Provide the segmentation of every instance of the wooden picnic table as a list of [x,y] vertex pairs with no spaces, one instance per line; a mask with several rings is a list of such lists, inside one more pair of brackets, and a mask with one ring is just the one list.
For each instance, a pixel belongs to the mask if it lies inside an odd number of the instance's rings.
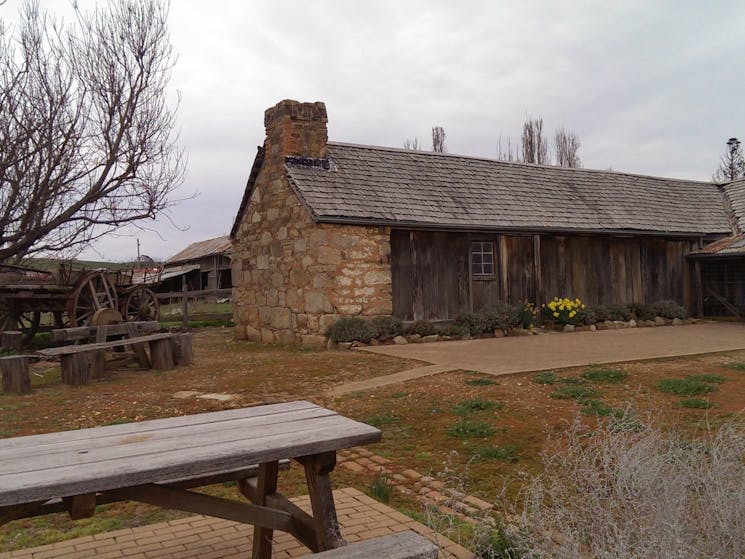
[[[253,558],[270,558],[273,529],[289,532],[314,552],[332,549],[344,544],[338,525],[329,476],[335,466],[337,449],[380,441],[381,431],[306,401],[285,403],[38,435],[0,439],[0,525],[15,519],[66,510],[72,518],[92,517],[98,504],[124,499],[251,524],[255,525]],[[304,466],[313,515],[308,514],[276,492],[279,463],[285,459],[293,459]],[[251,502],[241,502],[190,491],[186,488],[210,484],[216,481],[235,480],[240,490]],[[248,477],[250,465],[258,465],[255,478]]]

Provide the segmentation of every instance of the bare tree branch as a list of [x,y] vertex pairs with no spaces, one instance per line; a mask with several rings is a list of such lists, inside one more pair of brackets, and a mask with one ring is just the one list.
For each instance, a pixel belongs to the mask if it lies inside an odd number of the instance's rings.
[[403,145],[404,149],[416,151],[422,150],[419,141],[417,137],[413,137],[415,138],[412,140],[408,139],[408,138],[405,140]]
[[544,164],[548,164],[549,162],[547,141],[543,135],[543,119],[540,117],[537,118],[527,117],[523,125],[523,129],[521,138],[522,152],[522,161],[527,163]]
[[733,137],[728,140],[727,145],[727,149],[720,159],[720,165],[712,177],[715,183],[722,183],[730,182],[741,178],[745,178],[745,158],[742,151],[741,143],[738,139]]
[[167,87],[175,60],[166,25],[168,6],[156,0],[110,0],[106,6],[84,14],[77,6],[74,24],[64,26],[39,9],[38,2],[27,2],[21,10],[22,22],[12,38],[0,23],[0,209],[0,260],[18,260],[32,253],[64,251],[79,248],[125,224],[154,217],[172,204],[168,197],[184,178],[183,152],[176,146],[175,111],[167,105]]
[[581,144],[579,138],[575,133],[566,131],[563,127],[554,132],[554,145],[556,161],[556,165],[567,167],[581,167],[582,165],[578,153],[579,148]]
[[447,152],[447,148],[445,144],[445,140],[446,136],[444,128],[440,126],[436,126],[432,128],[432,151],[442,153]]

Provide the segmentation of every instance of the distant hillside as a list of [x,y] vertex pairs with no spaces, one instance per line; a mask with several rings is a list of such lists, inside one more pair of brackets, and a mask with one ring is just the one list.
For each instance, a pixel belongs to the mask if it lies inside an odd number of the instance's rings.
[[[72,265],[72,270],[85,270],[105,268],[112,270],[118,270],[136,268],[140,266],[137,263],[131,262],[120,263],[99,261],[77,260],[62,260],[67,265]],[[22,266],[43,270],[50,271],[56,270],[59,266],[60,260],[49,258],[29,258],[22,261]]]

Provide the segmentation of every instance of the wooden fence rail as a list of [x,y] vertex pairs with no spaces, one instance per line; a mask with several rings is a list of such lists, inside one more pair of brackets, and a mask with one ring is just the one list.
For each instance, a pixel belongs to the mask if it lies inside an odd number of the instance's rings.
[[[187,291],[185,279],[182,284],[183,291],[163,293],[156,293],[156,298],[161,301],[166,300],[177,299],[181,299],[181,316],[182,326],[186,329],[189,319],[188,300],[192,299],[208,297],[232,297],[232,288],[224,289],[199,290]],[[216,315],[210,314],[208,319],[215,318]]]

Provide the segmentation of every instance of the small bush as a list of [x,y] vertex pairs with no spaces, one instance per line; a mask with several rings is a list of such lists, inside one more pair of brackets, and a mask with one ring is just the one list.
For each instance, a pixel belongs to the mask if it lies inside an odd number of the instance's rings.
[[454,411],[456,414],[464,416],[476,412],[499,409],[503,408],[503,404],[500,402],[491,401],[480,398],[464,400],[454,406]]
[[725,377],[719,375],[711,374],[698,374],[694,375],[689,375],[686,377],[692,380],[697,381],[703,382],[711,384],[720,384],[726,381]]
[[536,323],[539,311],[533,304],[527,301],[524,301],[514,306],[514,310],[517,318],[517,325],[524,329],[531,329]]
[[628,377],[628,373],[622,370],[614,369],[602,369],[592,369],[585,371],[582,375],[583,378],[594,382],[611,383],[621,383]]
[[657,388],[661,391],[670,394],[692,396],[699,395],[715,391],[716,387],[708,383],[689,378],[672,378],[660,380],[657,384]]
[[473,421],[461,420],[450,427],[447,432],[450,436],[464,438],[488,437],[494,434],[494,429],[487,423],[480,421]]
[[615,321],[627,321],[631,319],[631,311],[628,305],[622,305],[612,304],[606,306],[608,313],[608,320]]
[[681,407],[695,409],[709,409],[713,408],[717,405],[708,400],[699,398],[687,398],[680,401],[679,404]]
[[378,332],[373,323],[369,320],[361,317],[343,317],[328,328],[327,335],[332,341],[339,342],[348,342],[355,341],[368,342],[373,338],[377,338]]
[[543,313],[543,317],[548,320],[554,321],[560,324],[580,325],[579,311],[586,310],[586,304],[585,306],[579,298],[574,299],[554,297],[554,299],[542,306]]
[[377,337],[383,341],[389,340],[401,334],[402,330],[402,324],[400,319],[392,316],[376,316],[371,321],[372,323],[378,331],[378,335]]
[[549,396],[554,399],[558,399],[562,400],[573,399],[582,400],[590,398],[597,395],[597,392],[592,388],[585,386],[573,384],[563,384],[556,387],[556,389]]
[[485,307],[479,313],[483,317],[485,324],[485,331],[492,332],[496,330],[506,330],[517,327],[521,324],[521,319],[518,312],[518,307],[502,303],[495,306]]
[[463,312],[458,314],[455,320],[454,324],[467,330],[471,336],[478,336],[487,331],[487,324],[483,314],[479,313]]
[[687,315],[686,309],[673,300],[663,300],[654,303],[653,307],[657,315],[669,319],[685,319]]
[[466,384],[470,386],[486,386],[499,384],[495,381],[487,378],[476,378],[474,379],[470,379],[466,381]]
[[436,328],[431,322],[424,320],[418,320],[409,325],[406,329],[406,334],[417,334],[423,337],[431,335],[438,333]]
[[517,453],[518,447],[512,443],[500,446],[485,446],[474,449],[474,456],[481,460],[498,460],[510,462],[514,462],[518,461]]
[[656,310],[653,305],[641,303],[631,303],[629,307],[632,317],[636,320],[653,321],[657,315]]
[[556,380],[556,376],[554,371],[544,371],[536,374],[533,378],[533,382],[537,384],[546,385],[551,385],[555,384]]
[[729,363],[725,365],[728,368],[739,371],[744,372],[745,372],[745,363],[743,362],[735,362],[733,363]]
[[605,305],[588,305],[585,310],[587,314],[586,315],[591,322],[589,322],[590,324],[599,322],[603,322],[610,319],[610,313],[608,307]]
[[448,336],[458,338],[462,338],[470,336],[469,329],[461,325],[453,324],[448,326],[443,327],[438,330],[438,333],[443,336]]

